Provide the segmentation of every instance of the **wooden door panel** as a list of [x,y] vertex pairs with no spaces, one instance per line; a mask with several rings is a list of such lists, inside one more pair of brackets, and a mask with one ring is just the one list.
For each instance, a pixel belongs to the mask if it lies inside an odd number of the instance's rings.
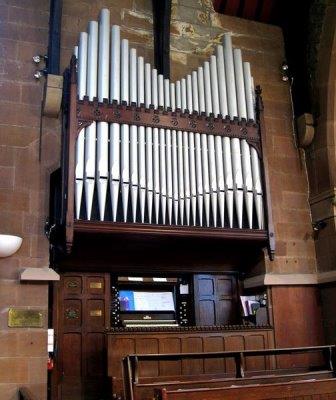
[[199,313],[198,318],[202,323],[202,325],[215,325],[216,323],[216,305],[214,300],[209,300],[203,299],[199,301]]
[[105,333],[88,333],[85,338],[86,354],[85,363],[86,361],[86,367],[85,369],[87,377],[92,377],[103,376],[105,372],[104,347],[105,348]]
[[109,274],[101,274],[83,273],[79,274],[65,273],[61,277],[58,298],[58,307],[61,316],[58,328],[59,347],[57,364],[59,380],[59,400],[97,400],[103,397],[103,392],[105,387],[106,373],[106,354],[105,327],[109,325],[109,319],[110,283]]
[[105,301],[102,299],[88,299],[86,305],[86,329],[87,331],[98,330],[104,330],[105,324]]
[[70,275],[72,276],[68,276],[64,277],[63,284],[63,290],[64,296],[79,295],[83,294],[82,293],[83,287],[83,278],[80,276],[76,276]]
[[78,299],[67,299],[69,300],[64,300],[64,304],[63,311],[64,309],[63,318],[63,328],[65,332],[74,329],[83,327],[82,326],[82,301]]
[[62,356],[63,362],[63,377],[80,377],[82,372],[81,356],[82,350],[82,339],[80,333],[68,333],[63,335],[63,343],[62,347],[63,357]]
[[221,325],[225,324],[236,323],[238,316],[238,308],[237,277],[233,275],[207,275],[202,274],[194,276],[194,292],[195,314],[196,325]]

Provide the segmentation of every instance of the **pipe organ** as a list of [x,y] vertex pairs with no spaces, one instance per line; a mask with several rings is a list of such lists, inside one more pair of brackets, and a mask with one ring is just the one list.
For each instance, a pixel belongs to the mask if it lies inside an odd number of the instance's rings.
[[274,252],[273,230],[269,210],[269,197],[263,156],[262,107],[260,92],[256,96],[249,62],[243,62],[241,50],[232,47],[231,34],[224,34],[222,44],[216,46],[215,53],[198,68],[175,82],[167,79],[141,57],[134,48],[130,48],[128,40],[121,38],[120,27],[116,25],[110,26],[110,15],[108,9],[102,9],[98,21],[89,22],[87,31],[80,34],[71,64],[71,81],[67,144],[68,151],[66,164],[69,171],[65,196],[67,203],[66,227],[68,244],[72,242],[73,231],[99,225],[111,229],[150,229],[164,232],[205,234],[234,238],[243,237],[269,241]]

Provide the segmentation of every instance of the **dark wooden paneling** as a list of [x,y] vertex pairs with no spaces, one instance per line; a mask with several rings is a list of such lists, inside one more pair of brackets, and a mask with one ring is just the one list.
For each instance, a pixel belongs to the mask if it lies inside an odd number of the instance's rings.
[[58,375],[59,395],[59,400],[81,400],[84,394],[88,399],[92,396],[99,396],[103,394],[106,377],[106,350],[105,329],[109,324],[109,309],[110,293],[109,274],[67,273],[61,276],[58,292],[58,299],[59,325],[56,331],[59,344],[56,366]]
[[196,325],[200,326],[205,325],[222,325],[235,323],[237,318],[237,278],[233,275],[210,275],[200,274],[194,276],[195,310]]
[[[313,346],[323,344],[322,319],[318,288],[314,286],[272,286],[273,313],[276,347],[284,347]],[[304,366],[315,361],[313,355],[298,355],[294,357],[282,356],[277,358],[279,367],[283,368],[299,366]],[[320,357],[315,357],[316,363],[320,361]]]

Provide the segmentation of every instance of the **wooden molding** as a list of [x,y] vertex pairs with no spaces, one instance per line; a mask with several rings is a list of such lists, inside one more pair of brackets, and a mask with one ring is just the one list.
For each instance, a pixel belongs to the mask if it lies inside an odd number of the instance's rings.
[[317,277],[318,283],[318,284],[322,284],[327,283],[336,282],[336,270],[331,270],[333,271],[320,272]]
[[[265,273],[267,274],[260,275],[253,277],[245,279],[244,284],[244,288],[251,288],[258,287],[266,285],[268,286],[281,285],[314,285],[318,284],[318,274],[271,274]],[[335,279],[336,277],[336,271],[335,273]]]
[[51,268],[46,267],[42,268],[36,268],[28,267],[30,268],[25,268],[20,274],[20,281],[56,281],[60,280],[60,275],[57,273]]

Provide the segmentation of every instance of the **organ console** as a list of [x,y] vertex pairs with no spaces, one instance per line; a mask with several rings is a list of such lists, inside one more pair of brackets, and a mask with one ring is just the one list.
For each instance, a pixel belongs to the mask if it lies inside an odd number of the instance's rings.
[[241,50],[232,47],[230,34],[224,34],[222,44],[216,46],[215,54],[195,70],[175,82],[167,79],[141,57],[126,39],[122,39],[119,25],[110,26],[109,10],[103,8],[97,21],[90,21],[87,32],[81,32],[70,66],[71,77],[68,122],[63,165],[68,172],[63,187],[66,211],[65,224],[67,249],[71,250],[75,232],[123,232],[154,235],[217,237],[232,240],[250,240],[268,246],[271,259],[274,253],[274,238],[267,181],[267,161],[264,151],[263,107],[259,89],[255,91],[250,64],[243,61]]

